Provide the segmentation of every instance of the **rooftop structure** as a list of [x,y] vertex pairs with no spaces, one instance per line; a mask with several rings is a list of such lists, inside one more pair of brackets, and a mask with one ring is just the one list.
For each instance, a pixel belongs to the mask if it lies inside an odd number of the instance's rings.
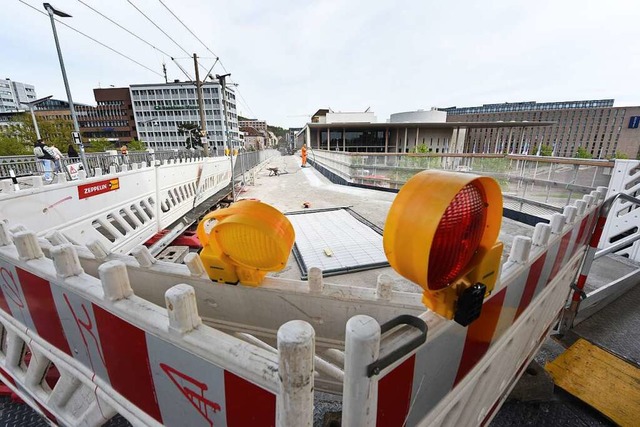
[[253,129],[267,131],[267,123],[265,120],[251,119],[246,119],[244,120],[239,120],[238,122],[238,126],[239,128],[248,127],[255,128]]
[[311,119],[312,123],[374,123],[377,121],[375,114],[368,109],[363,112],[335,112],[330,109],[320,109],[315,113],[314,113]]
[[614,99],[540,103],[530,102],[491,104],[475,107],[452,107],[438,109],[447,112],[447,122],[454,122],[545,121],[554,123],[550,126],[542,128],[526,127],[507,132],[491,127],[471,131],[467,139],[467,150],[473,152],[492,152],[492,147],[510,145],[515,141],[529,148],[529,154],[536,154],[536,147],[548,146],[552,155],[564,157],[574,157],[579,153],[594,158],[609,158],[619,155],[625,155],[629,158],[636,158],[640,153],[640,106],[620,107],[613,107]]
[[[197,95],[194,82],[176,82],[170,83],[146,84],[131,85],[130,89],[136,129],[140,139],[150,147],[168,149],[185,147],[188,135],[179,131],[178,126],[182,124],[195,124],[200,126]],[[221,154],[223,150],[223,141],[224,121],[220,85],[216,82],[205,82],[203,86],[203,98],[208,140],[214,152]],[[236,98],[233,88],[227,87],[226,101],[229,127],[228,138],[236,144],[239,139],[236,106]]]
[[[385,153],[408,153],[412,152],[433,153],[458,153],[473,152],[467,136],[470,129],[508,129],[508,133],[512,133],[515,129],[545,127],[552,125],[551,121],[522,122],[518,121],[508,122],[499,121],[485,122],[468,122],[462,123],[445,121],[447,113],[435,110],[407,112],[392,114],[389,123],[379,123],[365,121],[375,117],[374,112],[354,113],[331,113],[330,110],[321,109],[312,116],[312,121],[296,134],[296,145],[297,149],[305,142],[310,148],[336,151]],[[489,152],[510,152],[521,153],[532,148],[519,141],[511,140],[510,144],[493,141],[484,148]]]
[[533,101],[510,103],[509,102],[492,104],[483,104],[482,106],[470,107],[456,107],[438,108],[438,110],[447,112],[450,115],[480,114],[489,113],[528,111],[562,110],[565,109],[598,108],[613,107],[614,99],[604,99],[602,100],[566,101],[558,102],[550,102],[538,103]]

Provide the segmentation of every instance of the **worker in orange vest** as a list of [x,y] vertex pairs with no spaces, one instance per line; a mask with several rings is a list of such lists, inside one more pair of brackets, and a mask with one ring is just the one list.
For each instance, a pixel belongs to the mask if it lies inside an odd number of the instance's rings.
[[307,150],[306,143],[302,145],[301,152],[302,162],[301,167],[306,167],[307,157]]

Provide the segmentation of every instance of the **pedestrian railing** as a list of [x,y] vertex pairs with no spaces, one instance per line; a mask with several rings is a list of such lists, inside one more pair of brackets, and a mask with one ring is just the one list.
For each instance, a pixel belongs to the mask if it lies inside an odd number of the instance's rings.
[[349,153],[320,150],[311,150],[309,159],[332,173],[353,184],[373,186],[397,190],[411,177],[422,170],[432,169],[474,173],[494,177],[500,184],[506,198],[513,197],[514,205],[525,204],[529,201],[534,202],[536,207],[551,214],[601,186],[608,186],[614,165],[613,161],[496,154],[395,154]]

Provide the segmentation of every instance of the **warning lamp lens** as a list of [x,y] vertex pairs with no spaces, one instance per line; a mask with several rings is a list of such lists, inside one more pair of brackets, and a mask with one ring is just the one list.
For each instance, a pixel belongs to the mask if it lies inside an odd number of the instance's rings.
[[428,266],[428,281],[430,290],[438,290],[446,287],[460,274],[462,269],[467,266],[479,246],[485,228],[487,216],[487,206],[486,197],[482,188],[473,181],[460,190],[447,208],[440,221],[432,242]]

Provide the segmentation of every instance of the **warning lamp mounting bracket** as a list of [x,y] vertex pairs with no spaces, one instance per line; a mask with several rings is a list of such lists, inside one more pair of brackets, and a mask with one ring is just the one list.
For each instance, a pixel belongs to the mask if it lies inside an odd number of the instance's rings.
[[476,284],[465,289],[458,298],[454,319],[458,323],[463,326],[467,326],[480,317],[484,299],[487,289],[485,285],[481,283],[476,283]]

